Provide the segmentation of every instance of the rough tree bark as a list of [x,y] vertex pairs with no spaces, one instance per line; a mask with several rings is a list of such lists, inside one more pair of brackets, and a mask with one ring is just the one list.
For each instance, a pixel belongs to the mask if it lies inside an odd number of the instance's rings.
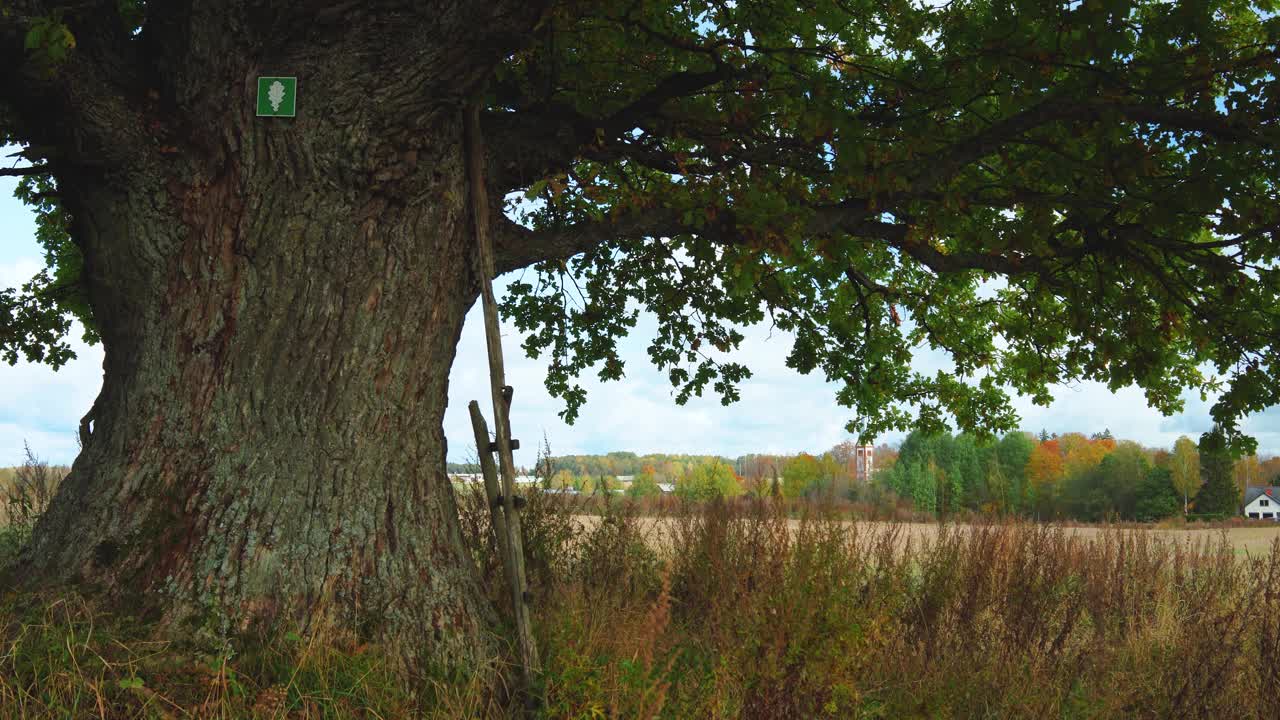
[[[80,48],[58,78],[0,73],[0,92],[13,99],[31,137],[59,149],[57,180],[86,259],[86,281],[105,347],[104,380],[86,443],[17,569],[31,583],[76,583],[140,609],[170,626],[224,632],[287,627],[331,628],[383,641],[412,668],[475,666],[493,650],[485,628],[492,618],[461,540],[450,486],[444,474],[447,380],[465,313],[476,297],[462,130],[462,107],[481,79],[539,16],[536,3],[446,4],[424,9],[400,3],[334,3],[334,11],[287,17],[294,4],[270,10],[230,2],[193,9],[154,9],[139,48],[73,17]],[[294,120],[253,118],[257,75],[298,75],[300,108]],[[40,128],[40,113],[65,112],[63,120]]]

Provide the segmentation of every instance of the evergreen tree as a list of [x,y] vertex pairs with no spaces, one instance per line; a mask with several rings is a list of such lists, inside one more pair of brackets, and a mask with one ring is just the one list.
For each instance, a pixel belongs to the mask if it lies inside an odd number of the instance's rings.
[[1008,497],[1009,509],[1016,512],[1025,509],[1028,503],[1028,490],[1025,473],[1026,467],[1032,451],[1036,445],[1030,434],[1019,432],[1012,432],[1005,435],[997,445],[996,449],[1008,488]]
[[1173,485],[1171,470],[1157,467],[1150,470],[1138,486],[1135,507],[1135,518],[1143,522],[1152,522],[1176,515],[1180,511],[1182,503],[1181,497]]
[[948,465],[948,475],[952,500],[951,509],[955,510],[963,507],[976,510],[981,504],[984,493],[983,488],[985,475],[974,435],[965,433],[955,437],[951,444],[951,455]]
[[1216,428],[1203,435],[1200,444],[1200,459],[1203,482],[1195,499],[1196,512],[1203,515],[1232,515],[1239,511],[1240,496],[1234,481],[1233,472],[1235,458],[1220,429]]
[[1012,495],[1008,475],[1004,470],[998,453],[991,453],[988,459],[986,476],[983,485],[983,500],[979,508],[984,511],[993,511],[1002,515],[1013,510]]

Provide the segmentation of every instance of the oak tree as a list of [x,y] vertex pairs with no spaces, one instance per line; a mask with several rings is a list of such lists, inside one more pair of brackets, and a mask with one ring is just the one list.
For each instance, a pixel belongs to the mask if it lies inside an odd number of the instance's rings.
[[[993,432],[1014,427],[1011,391],[1047,402],[1054,384],[1094,378],[1117,388],[1136,383],[1159,410],[1178,410],[1183,390],[1221,391],[1212,413],[1235,443],[1239,416],[1277,403],[1278,167],[1277,21],[1271,0],[1036,2],[1028,0],[815,0],[809,3],[704,1],[286,2],[267,0],[0,0],[0,140],[21,145],[13,168],[38,215],[50,268],[0,297],[0,354],[61,364],[71,314],[105,345],[103,389],[82,424],[83,451],[22,558],[18,577],[83,584],[170,622],[236,628],[311,621],[382,640],[413,665],[463,665],[487,658],[491,617],[459,539],[441,426],[455,344],[477,291],[463,139],[465,109],[480,105],[488,196],[532,201],[491,212],[499,271],[527,268],[503,306],[548,364],[547,384],[572,418],[586,398],[577,375],[624,376],[618,343],[646,309],[658,318],[648,355],[669,374],[678,402],[708,390],[731,402],[751,371],[735,356],[743,326],[767,322],[794,334],[788,364],[832,379],[865,438],[895,427]],[[296,118],[255,118],[255,79],[297,76]],[[931,374],[911,370],[912,353],[925,346],[946,350],[954,365]]]

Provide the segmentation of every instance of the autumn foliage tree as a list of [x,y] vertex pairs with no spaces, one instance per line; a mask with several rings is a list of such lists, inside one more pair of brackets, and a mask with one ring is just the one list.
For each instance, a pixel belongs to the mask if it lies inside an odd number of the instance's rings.
[[1273,485],[1280,485],[1280,456],[1274,456],[1261,462],[1259,470],[1261,476],[1266,483]]
[[1143,448],[1130,440],[1119,444],[1111,439],[1094,439],[1089,442],[1098,448],[1093,455],[1098,460],[1091,465],[1080,466],[1069,472],[1064,482],[1063,501],[1065,510],[1072,517],[1093,521],[1111,518],[1133,518],[1135,514],[1138,486],[1149,474],[1151,465]]
[[[744,326],[767,321],[795,336],[787,364],[834,380],[855,432],[870,437],[892,428],[1002,432],[1016,427],[1010,391],[1047,401],[1052,384],[1087,379],[1142,387],[1155,408],[1177,411],[1184,389],[1221,390],[1212,414],[1237,445],[1237,417],[1280,401],[1277,379],[1278,65],[1280,21],[1248,2],[809,2],[497,2],[484,3],[3,0],[0,4],[0,142],[17,143],[23,197],[34,206],[50,267],[0,297],[0,355],[62,364],[71,314],[105,345],[103,389],[81,425],[83,451],[21,559],[18,577],[82,585],[176,626],[314,624],[380,640],[411,666],[454,667],[486,661],[495,621],[459,539],[441,429],[455,345],[477,290],[463,120],[476,110],[498,271],[531,268],[511,287],[502,309],[526,335],[525,350],[548,361],[547,385],[574,418],[586,395],[576,378],[589,368],[608,381],[625,375],[617,340],[634,329],[641,308],[657,318],[648,356],[669,375],[677,402],[710,391],[731,402],[751,372],[735,356]],[[277,73],[298,77],[297,118],[255,118],[255,77]],[[955,365],[931,375],[910,369],[913,352],[926,345],[946,350]],[[520,194],[535,201],[504,215],[501,199]]]
[[1056,499],[1059,484],[1064,476],[1064,461],[1061,448],[1057,440],[1046,440],[1033,448],[1027,461],[1025,472],[1035,505],[1042,511],[1051,512]]
[[1256,454],[1251,454],[1236,460],[1233,469],[1233,477],[1238,491],[1242,497],[1249,486],[1263,485],[1263,472],[1261,462]]

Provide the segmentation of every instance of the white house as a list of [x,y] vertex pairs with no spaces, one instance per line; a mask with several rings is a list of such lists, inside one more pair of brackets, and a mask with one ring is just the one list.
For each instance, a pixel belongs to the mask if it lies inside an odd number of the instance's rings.
[[1267,519],[1280,522],[1280,486],[1251,486],[1246,489],[1242,514],[1246,517],[1252,519]]

